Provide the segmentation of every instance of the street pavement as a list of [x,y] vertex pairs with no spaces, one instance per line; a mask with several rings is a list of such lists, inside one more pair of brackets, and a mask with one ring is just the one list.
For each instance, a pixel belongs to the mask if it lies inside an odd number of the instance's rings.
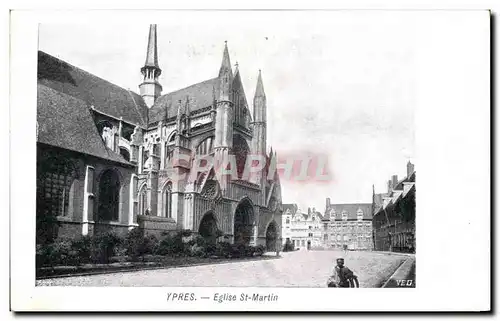
[[338,251],[316,251],[298,250],[300,251],[280,253],[280,257],[273,259],[237,262],[176,268],[172,268],[72,277],[37,280],[36,284],[40,286],[151,286],[157,286],[174,287],[178,286],[229,287],[233,286],[244,287],[326,287],[326,282],[334,266],[336,258],[341,257],[345,258],[345,265],[356,273],[361,287],[378,287],[392,275],[395,270],[406,260],[408,256],[370,252],[351,252],[345,253]]

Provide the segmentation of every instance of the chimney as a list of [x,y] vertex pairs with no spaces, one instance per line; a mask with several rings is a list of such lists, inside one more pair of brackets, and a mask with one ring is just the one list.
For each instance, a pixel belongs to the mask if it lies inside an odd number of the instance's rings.
[[391,193],[393,188],[392,184],[392,180],[388,180],[387,191],[387,193]]
[[398,177],[397,175],[393,175],[392,178],[392,188],[395,189],[398,183]]
[[413,164],[409,161],[408,160],[407,167],[407,177],[410,177],[411,175],[414,171],[414,164]]
[[308,215],[312,214],[311,213],[311,208],[309,206],[308,211]]
[[330,198],[326,198],[326,208],[328,209],[330,207],[331,203],[331,199]]

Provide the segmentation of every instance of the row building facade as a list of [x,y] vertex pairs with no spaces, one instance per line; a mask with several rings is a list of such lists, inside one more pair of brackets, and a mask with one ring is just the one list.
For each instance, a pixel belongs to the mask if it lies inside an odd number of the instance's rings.
[[372,203],[332,204],[330,198],[326,198],[326,204],[325,215],[322,222],[323,226],[323,245],[327,248],[343,249],[346,245],[349,250],[373,250],[372,229]]
[[282,243],[285,244],[287,240],[291,242],[296,249],[309,249],[321,247],[323,246],[322,241],[322,225],[323,215],[314,208],[308,208],[307,214],[303,212],[298,208],[297,204],[283,204],[283,227],[282,232],[283,238]]
[[416,249],[416,233],[415,226],[416,202],[415,198],[416,194],[416,184],[415,186],[416,173],[413,164],[409,161],[407,164],[407,176],[399,181],[397,175],[393,175],[387,183],[387,192],[381,193],[375,193],[375,188],[373,191],[373,206],[374,210],[373,225],[373,230],[374,248],[378,251],[387,251],[415,253]]

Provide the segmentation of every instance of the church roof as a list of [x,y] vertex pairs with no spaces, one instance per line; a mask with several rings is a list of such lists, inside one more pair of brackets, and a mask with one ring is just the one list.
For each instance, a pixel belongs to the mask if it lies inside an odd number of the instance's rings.
[[149,122],[152,123],[160,121],[164,121],[175,118],[177,115],[177,111],[180,99],[182,104],[185,104],[186,99],[189,99],[189,105],[191,113],[195,113],[203,108],[212,106],[215,98],[214,96],[214,92],[218,92],[219,82],[219,78],[217,77],[190,86],[161,96],[156,100],[150,111],[149,118]]
[[348,220],[357,220],[357,212],[360,208],[363,212],[363,219],[372,219],[372,203],[354,203],[352,204],[331,204],[329,208],[327,208],[324,218],[326,220],[331,220],[332,211],[334,210],[336,215],[335,219],[342,219],[342,212],[346,211]]
[[87,103],[82,100],[56,90],[39,83],[37,95],[37,142],[94,156],[123,164],[132,165],[119,154],[112,151],[106,147],[97,129]]
[[131,91],[118,86],[65,62],[39,50],[38,55],[38,83],[55,90],[78,99],[94,107],[99,112],[109,115],[118,119],[122,117],[124,121],[143,127],[147,126],[147,116],[148,110],[141,96]]

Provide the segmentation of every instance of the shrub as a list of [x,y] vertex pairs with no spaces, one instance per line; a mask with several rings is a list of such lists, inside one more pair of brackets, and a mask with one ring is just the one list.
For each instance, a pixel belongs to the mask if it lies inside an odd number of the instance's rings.
[[249,257],[253,257],[256,251],[256,247],[252,246],[248,246],[245,251],[245,256]]
[[83,236],[73,240],[71,246],[72,250],[76,252],[75,253],[78,258],[78,264],[89,263],[95,260],[97,255],[94,244],[93,239],[89,236]]
[[173,256],[189,254],[190,250],[189,246],[183,242],[182,236],[183,232],[182,230],[181,232],[177,233],[173,236],[167,234],[159,243],[157,249],[156,254],[163,255],[175,255]]
[[199,246],[201,245],[194,244],[190,249],[190,256],[197,257],[206,257],[207,255],[206,248],[203,246]]
[[188,229],[187,229],[180,231],[181,236],[184,237],[190,237],[192,235],[192,231]]
[[255,247],[255,251],[254,254],[257,256],[262,256],[265,252],[265,246],[261,245],[259,245]]
[[231,250],[231,256],[235,258],[238,258],[243,257],[247,255],[248,246],[240,243],[241,244],[233,244]]
[[114,255],[118,245],[122,243],[121,239],[113,233],[108,233],[95,237],[85,236],[75,239],[56,239],[53,243],[37,245],[36,252],[36,267],[46,266],[69,265],[78,265],[86,263],[108,263],[110,258]]
[[64,239],[60,239],[52,243],[37,246],[36,257],[36,266],[40,267],[45,266],[70,265],[74,265],[79,263],[78,256],[77,252],[72,249],[72,241]]
[[287,239],[285,244],[283,248],[283,252],[294,251],[294,244],[288,239]]
[[195,244],[202,247],[206,247],[207,245],[207,241],[202,236],[198,235],[194,238],[194,244]]
[[135,261],[141,256],[144,261],[144,256],[150,254],[155,254],[159,246],[159,242],[157,238],[153,235],[149,235],[145,236],[144,231],[138,228],[133,228],[128,234],[126,238],[125,243],[126,254],[131,257],[132,260]]
[[97,263],[109,263],[109,259],[114,255],[117,249],[118,245],[122,244],[124,241],[113,232],[107,232],[109,233],[102,234],[95,237],[94,240],[95,249],[97,252],[95,256]]
[[[58,234],[58,230],[60,226],[60,222],[58,221],[56,216],[51,214],[44,215],[37,215],[36,220],[36,244],[51,244],[55,242]],[[40,205],[42,212],[44,206],[47,206],[43,204],[37,204],[37,208]]]
[[227,257],[227,258],[231,257],[232,253],[232,245],[228,242],[220,242],[216,244],[214,254],[215,255],[219,257]]

